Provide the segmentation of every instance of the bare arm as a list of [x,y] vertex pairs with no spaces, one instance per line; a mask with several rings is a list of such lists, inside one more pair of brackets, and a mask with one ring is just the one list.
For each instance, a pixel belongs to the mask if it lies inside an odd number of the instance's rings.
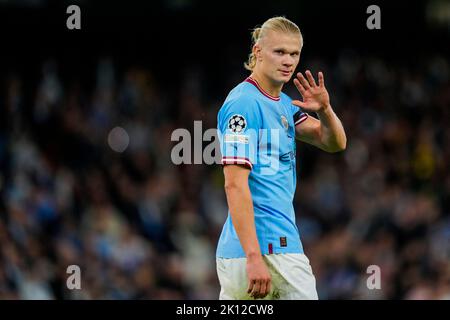
[[303,102],[298,100],[293,100],[293,104],[302,108],[307,111],[316,112],[320,120],[310,117],[296,126],[296,135],[299,140],[313,145],[327,152],[336,152],[345,150],[347,141],[343,125],[331,107],[329,96],[324,84],[323,74],[319,71],[319,85],[316,85],[315,81],[310,71],[306,72],[307,79],[300,73],[298,73],[294,83],[301,94],[303,98]]
[[248,184],[248,177],[251,170],[239,165],[224,165],[225,187],[226,195],[232,221],[235,229],[247,258],[247,274],[249,282],[248,291],[254,298],[264,298],[270,291],[270,287],[271,277],[262,257],[260,248],[257,237],[254,217],[253,204],[250,191]]

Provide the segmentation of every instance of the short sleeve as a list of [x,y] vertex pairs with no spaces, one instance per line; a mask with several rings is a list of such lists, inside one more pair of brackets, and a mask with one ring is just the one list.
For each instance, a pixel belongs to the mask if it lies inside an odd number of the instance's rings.
[[259,139],[259,130],[261,127],[261,120],[259,115],[257,102],[245,97],[242,97],[233,101],[225,102],[218,115],[218,135],[220,143],[220,149],[222,156],[221,161],[223,165],[230,164],[240,164],[252,169],[256,162]]

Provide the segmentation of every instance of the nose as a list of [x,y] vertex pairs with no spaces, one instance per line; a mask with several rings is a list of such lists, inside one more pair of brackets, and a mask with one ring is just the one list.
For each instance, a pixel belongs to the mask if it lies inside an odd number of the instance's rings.
[[285,55],[283,60],[282,62],[283,66],[285,66],[289,67],[293,65],[295,61],[295,60],[291,55],[287,54],[288,55]]

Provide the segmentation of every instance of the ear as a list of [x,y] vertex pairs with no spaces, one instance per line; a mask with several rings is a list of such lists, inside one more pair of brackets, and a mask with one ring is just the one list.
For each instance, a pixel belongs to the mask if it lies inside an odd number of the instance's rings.
[[256,59],[260,61],[261,59],[261,48],[259,44],[255,44],[252,49],[254,56],[255,54]]

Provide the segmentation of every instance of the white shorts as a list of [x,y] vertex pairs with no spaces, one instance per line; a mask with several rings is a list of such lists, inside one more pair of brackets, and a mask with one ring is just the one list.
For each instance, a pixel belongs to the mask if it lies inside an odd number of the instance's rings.
[[[318,300],[316,288],[316,281],[314,276],[308,259],[305,254],[271,254],[269,255],[264,255],[263,258],[267,265],[272,278],[271,285],[271,292],[263,299],[268,300],[278,299],[287,300]],[[223,258],[216,258],[218,276],[221,287],[219,300],[243,300],[254,299],[247,293],[248,281],[246,270],[246,258],[235,258],[231,259]]]

